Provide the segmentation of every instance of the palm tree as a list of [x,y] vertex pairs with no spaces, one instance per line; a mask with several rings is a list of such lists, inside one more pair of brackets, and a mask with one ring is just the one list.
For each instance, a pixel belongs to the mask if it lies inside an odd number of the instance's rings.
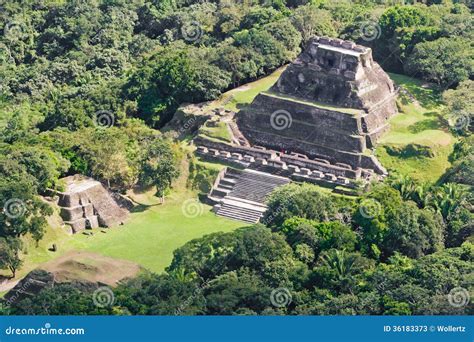
[[352,284],[354,281],[353,274],[355,271],[356,264],[358,257],[354,254],[349,254],[344,251],[346,250],[337,250],[333,249],[322,255],[321,258],[322,264],[328,268],[329,270],[333,271],[336,277],[335,284],[343,289],[348,289],[352,294]]
[[434,200],[432,204],[436,211],[440,213],[443,217],[445,219],[452,213],[456,211],[461,205],[463,205],[467,197],[467,193],[466,189],[462,185],[454,183],[446,183],[436,189],[433,198]]
[[420,206],[418,207],[424,208],[430,205],[433,201],[433,195],[431,191],[432,189],[432,184],[426,182],[420,184],[415,187],[414,197],[413,200]]
[[413,199],[416,189],[416,184],[414,180],[410,177],[406,175],[398,175],[398,177],[394,179],[391,183],[391,186],[400,192],[401,196],[404,200],[408,200]]

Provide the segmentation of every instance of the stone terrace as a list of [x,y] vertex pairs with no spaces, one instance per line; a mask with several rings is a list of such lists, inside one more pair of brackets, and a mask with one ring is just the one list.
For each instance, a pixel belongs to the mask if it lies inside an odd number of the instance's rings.
[[224,162],[235,167],[252,169],[301,181],[305,181],[315,183],[331,183],[335,185],[341,185],[350,188],[356,188],[355,180],[360,179],[378,179],[386,173],[385,169],[379,164],[375,158],[372,162],[378,173],[374,173],[361,168],[354,169],[350,165],[342,163],[332,164],[327,160],[316,158],[311,159],[305,155],[297,154],[287,154],[271,150],[257,148],[253,147],[235,146],[203,139],[196,139],[195,142],[198,145],[197,154],[207,160],[211,161]]
[[373,59],[371,49],[351,42],[321,37],[310,41],[306,50],[283,72],[278,81],[270,90],[257,95],[251,104],[235,114],[235,118],[226,123],[233,137],[230,144],[207,137],[199,136],[194,139],[198,155],[209,161],[222,162],[233,167],[246,169],[239,174],[229,170],[219,176],[208,198],[217,202],[216,209],[217,214],[249,222],[257,222],[265,210],[265,198],[278,183],[275,179],[291,180],[309,182],[332,188],[336,193],[353,194],[359,180],[365,181],[380,180],[388,173],[371,151],[380,137],[388,128],[387,119],[397,112],[395,98],[398,92],[389,77]]
[[60,207],[60,214],[66,224],[70,225],[74,234],[75,233],[86,228],[109,227],[123,223],[128,215],[128,211],[120,206],[104,186],[99,182],[87,177],[76,175],[61,179],[66,183],[66,190],[63,192],[58,192],[59,198],[58,204]]
[[216,203],[214,210],[217,215],[233,219],[251,223],[257,223],[260,219],[267,208],[265,204],[268,195],[277,187],[291,182],[288,178],[273,175],[253,170],[239,170],[227,168],[221,171],[208,197]]
[[302,154],[311,159],[323,159],[332,164],[345,163],[355,170],[359,168],[380,174],[383,169],[369,149],[373,148],[382,134],[388,130],[387,119],[397,112],[395,99],[397,94],[394,84],[378,64],[373,61],[371,49],[338,39],[331,39],[322,37],[311,40],[306,50],[283,72],[278,81],[269,91],[260,93],[249,106],[236,113],[238,128],[252,146],[258,145],[273,150]]

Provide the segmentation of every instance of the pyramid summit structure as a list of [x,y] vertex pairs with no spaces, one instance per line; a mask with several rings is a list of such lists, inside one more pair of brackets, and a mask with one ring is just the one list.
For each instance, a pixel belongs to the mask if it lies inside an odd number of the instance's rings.
[[391,79],[373,59],[371,49],[352,42],[322,37],[318,37],[311,40],[304,51],[282,74],[277,82],[269,91],[260,93],[249,106],[237,113],[237,126],[250,144],[287,153],[296,153],[304,155],[312,159],[325,160],[332,164],[345,164],[354,169],[363,169],[384,175],[386,171],[370,151],[376,144],[380,137],[388,128],[387,120],[397,112],[396,101],[397,91]]

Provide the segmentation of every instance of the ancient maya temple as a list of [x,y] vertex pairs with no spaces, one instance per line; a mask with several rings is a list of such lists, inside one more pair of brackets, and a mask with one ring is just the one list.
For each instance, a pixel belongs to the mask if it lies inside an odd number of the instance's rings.
[[354,168],[371,169],[378,173],[383,172],[377,160],[366,153],[367,148],[373,148],[379,138],[388,128],[387,119],[396,112],[395,87],[389,77],[373,59],[371,49],[349,42],[336,39],[319,38],[310,42],[307,49],[287,68],[278,81],[269,91],[259,94],[250,106],[238,114],[239,129],[252,144],[260,145],[270,148],[301,153],[313,158],[320,158],[335,163],[345,163]]
[[91,178],[79,175],[75,175],[61,179],[65,184],[65,192],[56,192],[58,196],[58,204],[60,208],[60,215],[66,224],[72,228],[72,232],[76,233],[87,228],[110,227],[121,224],[126,220],[128,213],[126,209],[120,206],[116,199],[113,198],[111,193],[99,182]]
[[[256,209],[261,204],[260,213],[266,208],[264,204],[265,195],[276,186],[285,182],[274,177],[319,183],[330,183],[348,188],[355,187],[355,180],[367,181],[384,177],[388,173],[374,155],[372,150],[381,136],[388,128],[387,119],[397,112],[396,101],[397,92],[391,79],[373,59],[371,49],[352,42],[322,37],[311,40],[305,50],[283,73],[275,85],[268,91],[260,93],[250,105],[238,112],[228,125],[233,137],[233,144],[227,144],[199,137],[195,141],[200,155],[213,160],[219,160],[245,167],[244,171],[224,171],[218,178],[209,197],[217,202],[217,214],[232,203],[229,217],[239,218],[237,198],[245,201],[239,207]],[[252,223],[259,220],[247,213],[239,217]],[[275,185],[267,188],[266,192],[258,186],[263,183]],[[247,194],[242,186],[242,182],[246,183]],[[257,200],[251,198],[255,192]]]

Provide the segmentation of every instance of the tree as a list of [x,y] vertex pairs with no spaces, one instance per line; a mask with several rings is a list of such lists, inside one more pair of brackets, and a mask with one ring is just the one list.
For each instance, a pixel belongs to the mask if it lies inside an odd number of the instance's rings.
[[114,291],[117,306],[124,312],[128,312],[133,315],[199,315],[205,313],[205,305],[203,291],[206,285],[202,285],[195,280],[187,277],[182,278],[178,277],[174,274],[149,274],[145,273],[118,286]]
[[472,53],[472,43],[468,40],[461,38],[440,38],[434,41],[423,42],[416,45],[407,62],[407,71],[415,75],[419,75],[426,80],[434,82],[445,87],[455,85],[472,77],[474,73],[474,56]]
[[243,30],[234,34],[235,45],[243,48],[247,50],[251,50],[258,69],[259,75],[262,75],[269,71],[274,69],[283,64],[287,59],[287,54],[288,52],[284,44],[273,37],[272,34],[264,30],[259,30],[254,28],[249,30]]
[[173,180],[179,175],[178,160],[176,149],[170,142],[162,138],[158,138],[151,142],[147,147],[142,157],[140,164],[141,168],[140,175],[140,183],[143,185],[152,185],[156,187],[158,196],[164,197],[165,193],[171,186]]
[[281,19],[282,13],[270,7],[257,7],[251,9],[243,18],[241,22],[241,29],[248,29],[254,27],[262,26],[273,21]]
[[332,37],[337,35],[337,33],[333,19],[328,11],[323,9],[319,9],[317,6],[311,5],[297,7],[291,17],[291,20],[294,26],[301,34],[303,44],[307,43],[311,37],[318,36],[327,36]]
[[456,89],[452,89],[446,90],[443,94],[443,99],[446,106],[444,113],[445,118],[455,125],[455,131],[458,133],[462,132],[473,131],[474,125],[474,81],[470,80],[467,80],[460,83]]
[[469,135],[471,136],[462,137],[459,141],[455,143],[453,151],[449,158],[452,166],[443,177],[443,182],[452,183],[457,183],[474,186],[474,135]]
[[45,288],[33,297],[27,298],[20,301],[14,301],[11,306],[12,314],[21,315],[108,315],[112,314],[112,307],[100,307],[94,304],[92,291],[86,291],[82,290],[75,284],[63,283],[65,284],[58,284],[51,288]]
[[195,275],[204,280],[209,280],[219,274],[245,267],[253,270],[269,281],[277,283],[289,278],[301,265],[293,257],[293,253],[291,248],[280,234],[274,233],[269,229],[260,225],[252,227],[243,228],[231,233],[215,233],[189,242],[174,252],[173,260],[166,272],[171,272],[181,269],[187,274]]
[[412,258],[418,258],[426,254],[436,252],[443,247],[445,227],[441,216],[428,209],[419,209],[415,203],[411,201],[403,202],[399,192],[383,184],[377,186],[362,199],[353,217],[355,225],[361,227],[362,233],[362,250],[368,255],[380,257],[384,260],[398,251]]
[[348,253],[343,250],[332,249],[323,253],[320,258],[319,265],[315,270],[315,277],[318,285],[337,291],[353,293],[356,292],[357,280],[361,275],[361,270],[372,267],[371,262],[364,258],[358,253]]
[[67,171],[69,167],[69,162],[62,157],[61,155],[39,145],[35,146],[27,146],[23,143],[19,143],[14,145],[9,146],[9,148],[1,149],[3,152],[8,153],[10,159],[15,160],[23,167],[25,172],[33,176],[36,180],[36,187],[39,192],[44,192],[50,188],[54,188],[58,183],[59,177]]
[[406,202],[403,206],[388,214],[388,229],[383,242],[380,246],[385,256],[391,255],[397,251],[412,258],[417,258],[441,250],[444,246],[444,224],[441,217],[425,209],[420,210],[413,202]]
[[347,204],[344,200],[339,199],[335,197],[331,197],[320,192],[318,188],[312,185],[306,184],[301,185],[292,184],[276,189],[270,196],[268,200],[268,209],[264,216],[262,222],[272,227],[277,226],[281,226],[286,219],[296,216],[296,217],[305,218],[317,221],[327,221],[336,220],[337,214],[340,209]]
[[124,89],[129,98],[137,102],[137,116],[152,124],[163,124],[170,120],[173,114],[182,102],[200,102],[213,99],[227,87],[230,81],[230,74],[204,62],[200,56],[193,56],[191,48],[186,48],[182,45],[177,45],[164,48],[152,56],[131,76]]
[[302,41],[300,32],[293,27],[288,19],[285,19],[277,21],[265,25],[264,30],[272,35],[275,39],[283,44],[286,48],[287,52],[285,56],[287,60],[291,60],[295,59],[300,51],[299,47]]
[[391,182],[391,186],[400,192],[401,197],[405,200],[413,199],[416,192],[416,184],[414,180],[410,177],[406,175],[400,175]]
[[353,251],[357,240],[354,232],[347,226],[338,221],[330,222],[319,222],[302,218],[294,217],[286,220],[281,227],[275,227],[274,230],[282,232],[287,238],[288,243],[294,247],[303,243],[313,248],[316,254],[318,254],[322,251],[334,248],[339,249],[344,249],[349,251]]
[[[2,251],[0,264],[9,268],[12,272],[12,276],[15,277],[17,268],[21,265],[19,258],[19,253],[22,246],[20,238],[29,233],[37,243],[42,237],[47,224],[45,217],[52,214],[52,208],[37,197],[36,189],[32,184],[31,176],[17,174],[13,176],[4,178],[0,180],[0,203],[3,205],[0,213],[0,238],[2,238]],[[6,175],[5,169],[5,165],[0,158],[0,173]],[[16,176],[24,178],[19,180]],[[20,166],[16,171],[21,170]]]
[[266,284],[262,280],[257,274],[245,269],[230,272],[220,275],[213,280],[209,282],[204,291],[206,300],[206,304],[207,314],[212,315],[234,315],[244,313],[254,315],[260,313],[266,308],[271,306],[270,300],[270,296],[272,289]]
[[435,189],[433,204],[434,208],[446,219],[449,215],[455,212],[459,207],[463,205],[463,201],[467,198],[467,192],[465,188],[461,185],[454,183],[447,183]]
[[21,247],[21,242],[18,238],[12,237],[0,237],[0,269],[9,269],[12,273],[12,278],[15,278],[16,274],[16,270],[23,264],[19,257],[18,251]]
[[353,223],[356,228],[360,227],[362,234],[362,251],[367,255],[373,256],[377,258],[380,256],[380,248],[387,232],[388,228],[388,215],[390,211],[393,211],[402,206],[402,200],[398,191],[385,185],[379,184],[362,197],[357,205],[353,218]]
[[403,70],[406,59],[410,54],[417,43],[438,38],[439,36],[439,25],[435,21],[436,15],[431,15],[428,7],[422,6],[394,6],[385,10],[378,21],[378,26],[380,38],[375,45],[375,57],[380,56],[380,59],[384,61],[384,66],[394,70]]

